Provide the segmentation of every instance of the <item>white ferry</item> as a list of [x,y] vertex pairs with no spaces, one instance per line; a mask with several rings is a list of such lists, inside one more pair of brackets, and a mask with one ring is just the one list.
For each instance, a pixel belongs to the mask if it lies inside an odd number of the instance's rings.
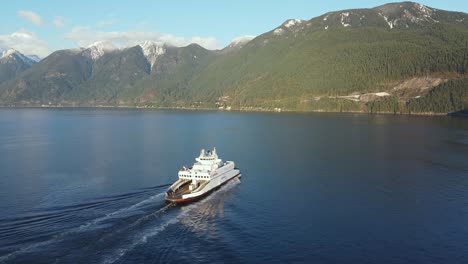
[[190,168],[183,167],[178,174],[179,179],[167,190],[165,197],[166,201],[180,204],[197,200],[207,195],[214,190],[220,187],[232,179],[241,176],[240,170],[236,169],[233,161],[223,161],[217,157],[216,148],[211,151],[206,151],[202,149],[199,156],[193,166]]

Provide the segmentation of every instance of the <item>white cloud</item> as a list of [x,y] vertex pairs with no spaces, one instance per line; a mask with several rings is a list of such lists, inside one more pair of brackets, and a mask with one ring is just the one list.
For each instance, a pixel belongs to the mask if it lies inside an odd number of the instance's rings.
[[96,30],[88,26],[74,27],[69,33],[65,34],[65,38],[75,41],[79,47],[86,47],[97,41],[108,41],[119,47],[124,47],[133,46],[147,40],[156,42],[165,43],[176,46],[185,46],[192,43],[196,43],[208,49],[219,49],[218,41],[213,37],[204,37],[196,36],[188,38],[165,33],[154,32],[150,31],[104,31]]
[[47,56],[50,52],[47,42],[39,38],[32,32],[26,30],[22,29],[8,35],[0,35],[0,47],[4,47],[4,49],[8,48],[12,48],[17,50],[24,54],[29,55],[37,55],[41,57]]
[[65,19],[65,18],[60,16],[56,16],[52,22],[55,25],[53,26],[60,27],[64,27],[66,26]]
[[17,12],[18,16],[36,25],[44,25],[44,22],[42,18],[36,13],[32,11],[25,10],[21,10]]

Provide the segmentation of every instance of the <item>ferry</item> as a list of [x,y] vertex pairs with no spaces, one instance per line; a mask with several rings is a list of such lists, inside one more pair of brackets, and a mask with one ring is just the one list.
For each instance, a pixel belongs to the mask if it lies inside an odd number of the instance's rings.
[[206,196],[213,191],[235,178],[240,178],[241,176],[240,170],[235,167],[235,163],[232,161],[227,161],[223,162],[218,156],[216,152],[216,147],[211,151],[206,151],[202,149],[193,166],[189,168],[182,167],[178,173],[178,180],[172,184],[166,193],[165,196],[166,201],[170,203],[182,204],[192,202],[200,199]]

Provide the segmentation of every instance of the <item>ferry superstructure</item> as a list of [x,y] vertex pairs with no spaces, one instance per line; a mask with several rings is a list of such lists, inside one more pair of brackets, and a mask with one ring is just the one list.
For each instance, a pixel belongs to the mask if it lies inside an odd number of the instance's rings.
[[220,187],[229,181],[237,177],[241,176],[240,170],[235,167],[235,163],[232,161],[227,161],[223,162],[218,156],[216,152],[216,147],[211,151],[206,151],[202,149],[199,156],[195,159],[196,161],[191,168],[182,167],[178,173],[178,180],[170,186],[165,196],[166,201],[179,204],[191,202],[199,199],[207,195],[214,190]]

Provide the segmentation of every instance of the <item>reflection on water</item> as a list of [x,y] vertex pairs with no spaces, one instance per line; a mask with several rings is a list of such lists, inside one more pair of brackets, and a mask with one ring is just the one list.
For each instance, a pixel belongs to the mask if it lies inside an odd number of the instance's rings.
[[182,224],[189,228],[190,231],[197,233],[201,236],[207,236],[216,237],[218,230],[219,222],[223,220],[224,216],[224,207],[225,201],[229,199],[236,190],[235,186],[241,182],[239,178],[235,178],[224,186],[220,191],[215,191],[215,194],[210,195],[214,197],[209,197],[209,202],[204,202],[193,208],[185,207],[180,208],[183,211],[190,211],[190,213],[180,220]]
[[[252,263],[468,263],[466,238],[468,234],[468,124],[465,118],[394,116],[389,115],[261,113],[68,109],[0,109],[0,250],[0,263]],[[164,192],[177,177],[177,172],[182,164],[191,164],[201,148],[217,147],[222,159],[234,160],[244,176],[241,181],[233,181],[199,202],[181,207],[165,206]]]

